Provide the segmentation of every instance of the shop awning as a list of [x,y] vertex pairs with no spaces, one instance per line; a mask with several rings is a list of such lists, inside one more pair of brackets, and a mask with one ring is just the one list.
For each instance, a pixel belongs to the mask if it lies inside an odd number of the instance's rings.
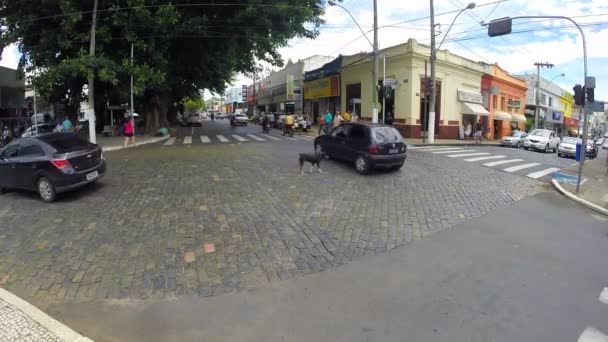
[[526,117],[524,115],[520,114],[512,114],[512,122],[525,123],[526,121]]
[[495,111],[494,114],[494,120],[512,121],[512,116],[510,113],[499,111]]
[[481,105],[476,103],[464,102],[462,102],[462,114],[476,115],[485,116],[489,116],[489,112]]

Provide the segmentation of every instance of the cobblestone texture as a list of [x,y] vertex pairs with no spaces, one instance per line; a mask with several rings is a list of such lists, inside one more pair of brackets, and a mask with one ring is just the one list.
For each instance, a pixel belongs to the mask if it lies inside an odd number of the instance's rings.
[[63,340],[58,338],[58,337],[43,327],[17,308],[0,299],[0,341],[21,342],[62,342]]
[[57,203],[43,204],[31,193],[10,193],[0,198],[0,285],[41,307],[51,302],[79,302],[99,299],[132,298],[150,299],[190,295],[209,296],[263,286],[269,282],[326,270],[361,256],[381,253],[424,237],[541,191],[542,183],[489,169],[454,163],[446,158],[435,158],[412,153],[401,172],[358,176],[350,166],[331,161],[323,162],[324,174],[297,174],[297,153],[312,150],[310,141],[297,144],[256,144],[191,147],[152,147],[108,153],[109,173],[99,184],[62,196]]

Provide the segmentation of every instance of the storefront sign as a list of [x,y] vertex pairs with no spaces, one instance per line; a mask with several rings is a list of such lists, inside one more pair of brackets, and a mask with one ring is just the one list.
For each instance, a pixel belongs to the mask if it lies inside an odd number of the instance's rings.
[[247,102],[248,87],[247,85],[243,85],[242,88],[242,100],[243,102]]
[[287,99],[288,101],[292,101],[294,98],[294,76],[292,75],[287,75],[286,84],[286,89]]
[[575,119],[566,117],[565,119],[564,117],[564,124],[568,126],[571,126],[578,127],[578,125],[579,121]]
[[465,92],[463,91],[458,91],[458,100],[463,102],[467,102],[481,104],[483,103],[483,99],[481,94]]
[[519,109],[521,106],[521,101],[517,100],[509,100],[508,103],[508,107],[511,108]]
[[337,75],[332,76],[316,80],[304,82],[304,95],[305,99],[316,99],[340,96],[340,77],[341,76]]
[[553,110],[551,119],[554,121],[561,121],[563,116],[563,112],[558,111],[554,111]]

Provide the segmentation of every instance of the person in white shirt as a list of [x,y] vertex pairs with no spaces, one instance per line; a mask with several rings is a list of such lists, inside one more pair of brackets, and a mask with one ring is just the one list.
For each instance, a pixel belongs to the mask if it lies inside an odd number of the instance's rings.
[[333,127],[337,127],[337,126],[341,125],[341,124],[344,120],[340,112],[337,112],[334,118],[333,123]]

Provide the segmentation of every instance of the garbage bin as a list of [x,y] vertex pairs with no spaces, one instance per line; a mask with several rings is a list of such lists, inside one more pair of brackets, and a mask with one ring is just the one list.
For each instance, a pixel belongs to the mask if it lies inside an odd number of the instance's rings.
[[582,144],[580,142],[576,144],[576,161],[580,161],[581,159],[582,148]]

